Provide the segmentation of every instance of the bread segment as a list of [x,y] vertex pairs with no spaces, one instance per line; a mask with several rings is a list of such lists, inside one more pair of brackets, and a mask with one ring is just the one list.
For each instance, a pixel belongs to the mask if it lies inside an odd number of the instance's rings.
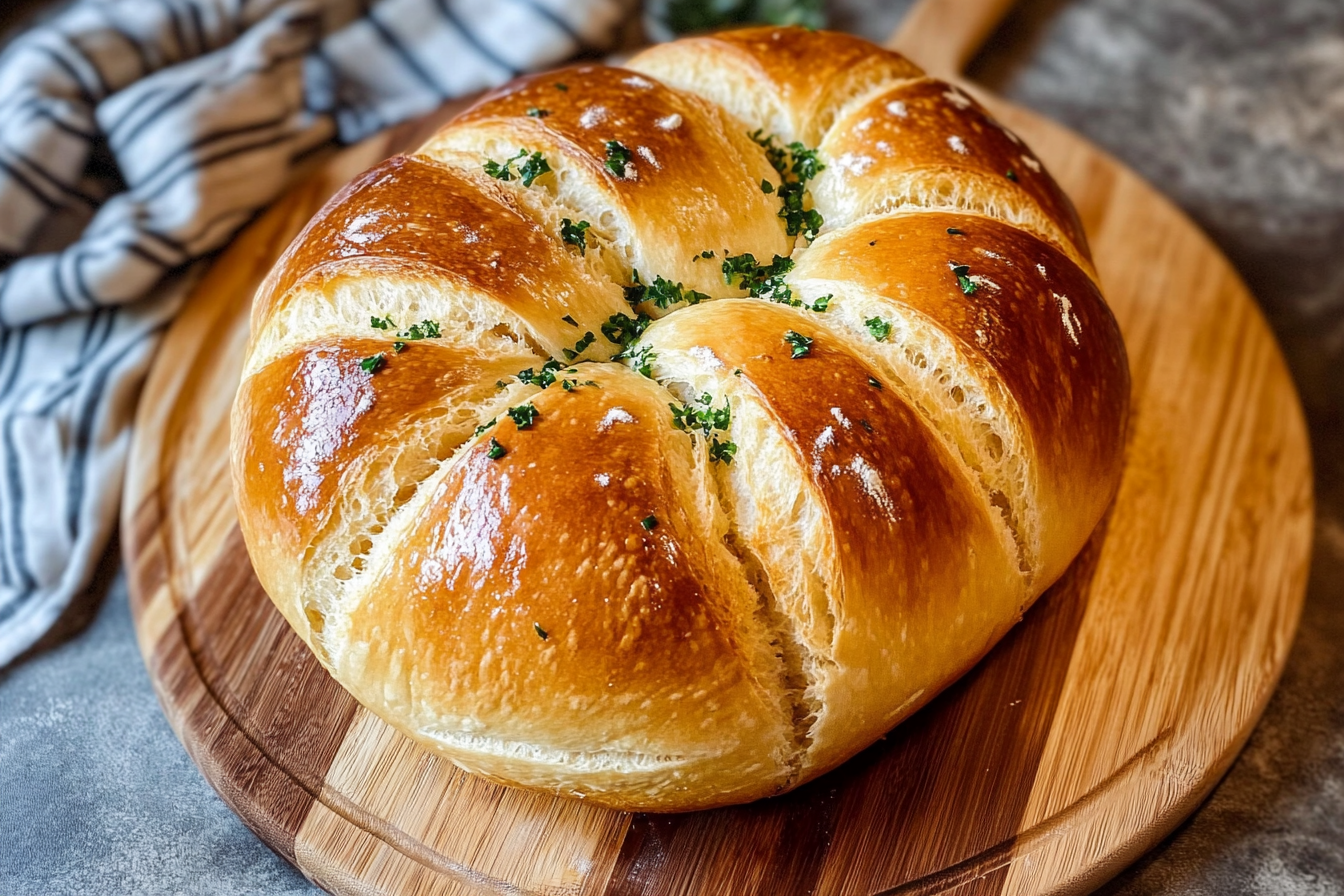
[[765,27],[736,30],[655,45],[632,58],[627,66],[716,103],[752,129],[775,135],[785,144],[796,141],[815,148],[845,105],[884,86],[923,76],[923,70],[899,54],[879,49],[865,40],[834,32],[806,32],[799,28]]
[[670,808],[760,797],[781,789],[788,779],[793,742],[779,664],[758,614],[758,599],[722,540],[725,523],[713,500],[704,462],[684,435],[668,427],[667,393],[655,383],[619,366],[586,364],[584,382],[569,392],[555,385],[531,399],[539,415],[525,430],[504,417],[456,456],[406,523],[385,536],[394,546],[376,555],[361,598],[348,603],[344,642],[331,645],[333,669],[345,686],[389,720],[470,770],[564,794],[598,798],[608,805]]
[[[526,215],[511,194],[480,172],[461,172],[415,157],[398,157],[379,164],[346,187],[323,208],[277,264],[255,301],[249,372],[294,345],[335,334],[379,335],[369,318],[391,316],[395,331],[425,319],[435,320],[454,340],[481,343],[508,339],[531,342],[548,355],[558,355],[588,332],[597,333],[610,315],[627,308],[616,285],[586,268],[583,259]],[[598,339],[592,348],[597,357],[609,356],[613,348]]]
[[[452,163],[477,165],[507,159],[523,149],[542,153],[553,172],[526,188],[517,180],[506,183],[529,195],[532,204],[548,196],[559,209],[546,215],[551,220],[560,214],[590,222],[592,238],[603,242],[623,259],[622,283],[636,270],[647,285],[658,276],[711,296],[742,294],[724,284],[715,265],[700,257],[703,252],[753,253],[762,258],[789,254],[793,245],[777,215],[778,201],[761,190],[762,181],[778,185],[778,176],[760,149],[717,107],[626,69],[586,66],[524,78],[471,108],[427,143],[422,152]],[[629,152],[629,162],[617,162],[613,142]],[[664,309],[647,308],[655,316]]]
[[[990,218],[935,212],[912,212],[864,221],[822,237],[803,255],[790,277],[804,295],[830,291],[836,295],[835,321],[845,324],[867,354],[881,359],[927,411],[931,428],[960,438],[967,462],[1007,499],[1012,521],[1025,540],[1032,575],[1045,584],[1058,577],[1082,545],[1111,496],[1095,483],[1116,481],[1122,465],[1128,373],[1117,324],[1092,280],[1062,253],[1028,233]],[[895,327],[881,345],[860,321],[870,314]]]
[[939,79],[924,78],[883,89],[848,109],[819,144],[826,167],[812,186],[814,200],[830,228],[842,227],[868,216],[916,208],[977,212],[1031,232],[1057,248],[1090,274],[1092,269],[1086,238],[1072,205],[1033,153],[962,90]]
[[[472,433],[481,419],[500,414],[509,404],[522,402],[536,388],[516,384],[500,390],[494,383],[537,360],[523,349],[489,352],[432,342],[417,343],[396,355],[388,339],[346,338],[313,342],[275,360],[242,383],[232,413],[235,492],[241,525],[262,584],[293,625],[323,657],[326,622],[341,604],[341,596],[364,571],[374,541],[416,492]],[[381,353],[388,361],[374,374],[362,362]]]
[[[738,447],[731,464],[717,468],[737,550],[761,567],[769,594],[801,653],[807,718],[799,774],[805,780],[842,762],[855,738],[871,741],[920,706],[984,652],[1013,623],[1028,600],[1027,582],[1018,567],[1015,551],[986,495],[929,429],[924,419],[896,390],[873,384],[879,372],[853,353],[846,338],[829,327],[825,316],[755,300],[727,300],[677,314],[651,327],[644,340],[657,354],[656,376],[676,392],[707,393],[732,405],[732,425],[727,435]],[[790,332],[813,340],[798,358]]]

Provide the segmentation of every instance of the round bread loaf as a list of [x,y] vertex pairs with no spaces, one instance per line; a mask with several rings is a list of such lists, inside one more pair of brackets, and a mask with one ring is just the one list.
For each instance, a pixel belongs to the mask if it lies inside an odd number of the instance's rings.
[[1129,385],[1124,345],[1096,285],[1083,232],[1070,203],[1032,153],[970,97],[892,53],[842,34],[767,27],[683,40],[646,50],[624,67],[583,66],[520,79],[483,99],[414,153],[378,164],[333,198],[288,249],[256,296],[245,366],[233,413],[233,479],[242,531],[264,589],[332,675],[372,712],[465,769],[492,779],[632,810],[679,811],[745,801],[795,788],[863,749],[969,669],[1068,566],[1104,512],[1120,477]]

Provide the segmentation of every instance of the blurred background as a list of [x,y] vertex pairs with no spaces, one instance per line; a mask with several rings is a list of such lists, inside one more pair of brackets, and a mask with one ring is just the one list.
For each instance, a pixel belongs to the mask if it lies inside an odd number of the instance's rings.
[[[1125,162],[1178,204],[1210,235],[1249,284],[1284,348],[1308,414],[1316,468],[1317,525],[1311,577],[1303,621],[1282,681],[1244,753],[1206,804],[1168,840],[1102,891],[1117,894],[1276,893],[1319,896],[1344,893],[1344,586],[1344,4],[1337,0],[1022,0],[971,65],[968,79],[1074,129]],[[296,894],[318,892],[241,825],[197,772],[162,717],[135,645],[115,540],[95,579],[43,640],[0,673],[0,886],[7,893]],[[886,40],[912,3],[854,0],[824,2],[673,0],[650,3],[625,32],[625,44],[744,20],[799,21]],[[0,0],[0,43],[61,7],[40,0]]]

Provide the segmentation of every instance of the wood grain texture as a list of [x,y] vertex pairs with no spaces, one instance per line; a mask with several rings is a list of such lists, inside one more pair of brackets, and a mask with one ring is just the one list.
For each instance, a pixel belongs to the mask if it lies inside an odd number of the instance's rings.
[[235,390],[252,289],[309,215],[350,176],[415,136],[392,135],[346,152],[275,206],[223,254],[171,330],[145,388],[125,500],[123,534],[141,649],[171,724],[211,783],[259,835],[321,885],[339,894],[835,894],[1084,892],[1109,877],[1171,830],[1217,783],[1254,725],[1282,669],[1305,592],[1312,514],[1310,457],[1299,403],[1277,347],[1250,295],[1225,260],[1184,216],[1130,172],[1074,134],[988,96],[990,110],[1029,142],[1076,202],[1129,350],[1134,390],[1125,476],[1108,517],[1068,573],[979,666],[906,724],[836,771],[786,796],[726,810],[675,816],[635,816],[487,784],[430,755],[358,706],[320,670],[260,591],[241,543],[227,481],[227,411]]

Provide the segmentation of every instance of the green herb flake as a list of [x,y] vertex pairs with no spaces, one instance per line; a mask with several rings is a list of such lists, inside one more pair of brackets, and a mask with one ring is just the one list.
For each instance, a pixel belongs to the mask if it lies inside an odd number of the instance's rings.
[[814,178],[826,167],[818,158],[818,150],[805,147],[801,142],[792,142],[788,147],[792,157],[791,171],[803,184]]
[[526,385],[534,384],[544,389],[554,384],[556,380],[556,372],[562,369],[564,365],[554,359],[550,359],[542,365],[539,372],[531,368],[520,371],[517,375],[520,382]]
[[605,141],[606,159],[603,166],[616,177],[622,179],[627,178],[632,158],[631,151],[617,140]]
[[528,117],[539,118],[545,118],[551,114],[549,110],[542,108],[534,107],[530,107],[526,110],[526,114]]
[[865,325],[875,340],[880,342],[885,341],[890,334],[892,327],[891,323],[875,316],[865,320]]
[[473,432],[473,438],[477,437],[496,425],[497,418],[492,418],[492,419],[483,424],[479,425]]
[[572,316],[567,314],[562,317],[562,321],[572,326],[577,327],[579,326]]
[[591,225],[586,221],[573,222],[568,218],[562,218],[560,234],[564,243],[575,246],[579,249],[581,256],[586,256],[586,232]]
[[635,353],[623,352],[617,357],[624,357],[628,359],[632,368],[646,378],[652,378],[652,366],[656,361],[657,355],[649,345],[639,347]]
[[883,389],[882,383],[875,378],[869,375],[868,380],[869,385],[873,387],[878,389],[879,391]]
[[785,283],[785,277],[796,264],[791,258],[775,255],[770,265],[758,265],[753,254],[745,252],[743,255],[726,257],[721,266],[725,284],[747,289],[750,295],[795,307],[803,307],[804,303],[793,296],[791,288]]
[[953,262],[949,262],[949,267],[956,278],[959,286],[963,294],[967,296],[973,295],[977,289],[977,284],[970,279],[968,265],[960,264]]
[[487,451],[487,457],[492,460],[497,460],[505,456],[507,452],[505,448],[497,441],[495,437],[491,437],[489,441],[489,447]]
[[553,85],[556,89],[562,92],[567,92],[569,88],[566,84],[557,82]]
[[389,316],[379,317],[371,316],[370,323],[371,327],[382,330],[394,329],[395,325]]
[[533,404],[529,403],[515,407],[510,407],[506,412],[516,425],[517,429],[523,430],[530,428],[540,416],[539,413]]
[[549,634],[539,623],[534,622],[534,629],[539,638],[544,641],[548,640]]
[[530,187],[536,179],[548,173],[552,170],[540,151],[530,154],[525,163],[519,167],[519,174],[524,187]]
[[501,379],[497,380],[495,385],[498,390],[503,390],[507,388],[508,383]]
[[595,340],[595,336],[591,331],[587,331],[583,337],[576,343],[573,349],[567,348],[562,348],[562,353],[567,361],[572,361],[579,357]]
[[720,442],[715,436],[711,441],[709,448],[709,456],[711,460],[716,463],[720,462],[729,465],[737,451],[736,443],[729,441]]
[[[487,160],[483,166],[486,173],[493,178],[504,181],[510,181],[516,178],[520,179],[524,187],[530,187],[536,179],[552,170],[541,152],[530,152],[522,147],[516,155],[504,161],[502,165],[494,160]],[[512,167],[515,162],[522,162],[515,173]]]
[[372,375],[387,365],[385,354],[381,352],[361,359],[359,363],[362,370]]
[[714,431],[726,431],[731,423],[731,407],[726,397],[722,408],[713,408],[713,396],[707,392],[701,395],[697,401],[680,406],[669,403],[673,419],[673,427],[693,434],[698,431],[708,439]]
[[954,227],[950,227],[945,230],[950,235],[964,235],[963,231]]
[[859,422],[860,426],[867,432],[871,434],[874,433],[874,429],[872,425],[865,419],[860,418]]
[[442,338],[440,325],[437,321],[429,320],[424,320],[397,333],[398,338],[407,341],[416,341],[431,338]]
[[641,313],[634,319],[625,314],[617,312],[610,317],[600,328],[603,335],[608,341],[624,348],[638,340],[644,331],[653,322],[648,315]]
[[760,185],[762,192],[767,195],[775,193],[775,188],[767,179],[762,179]]
[[1013,169],[1008,169],[1005,174],[1006,178],[1014,182],[1018,182],[1018,177]]
[[791,358],[796,359],[805,357],[810,353],[814,340],[811,338],[798,333],[792,330],[789,330],[784,334],[783,341],[791,346]]
[[651,514],[640,521],[641,526],[647,531],[651,531],[658,526],[659,522],[655,516]]

